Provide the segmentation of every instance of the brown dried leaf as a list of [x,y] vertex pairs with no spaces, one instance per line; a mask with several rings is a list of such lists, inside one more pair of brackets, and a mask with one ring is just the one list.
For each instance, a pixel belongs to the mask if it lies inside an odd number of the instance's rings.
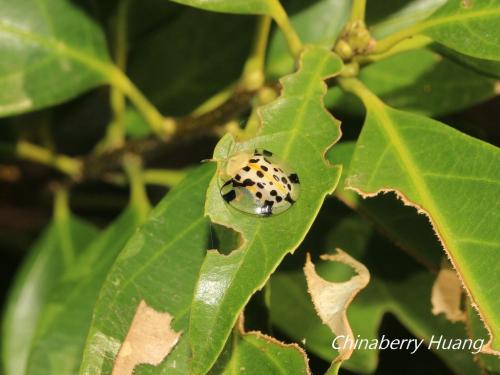
[[112,375],[127,375],[132,374],[136,365],[143,364],[159,365],[176,344],[181,334],[173,330],[170,325],[173,317],[168,313],[161,313],[148,306],[144,300],[141,300],[134,317],[126,337],[118,353],[113,369]]
[[432,312],[435,316],[443,312],[447,319],[453,322],[460,321],[464,321],[466,317],[465,311],[462,310],[461,305],[463,290],[462,284],[457,274],[451,267],[451,263],[447,262],[442,266],[434,283],[432,289],[431,299],[432,307]]
[[353,334],[346,315],[347,309],[350,304],[358,292],[368,284],[370,277],[368,269],[362,264],[341,250],[337,248],[337,254],[329,255],[325,254],[320,257],[323,260],[335,261],[340,262],[352,267],[356,271],[357,275],[345,282],[336,283],[322,279],[317,273],[308,253],[304,270],[308,286],[308,290],[312,298],[313,303],[318,315],[322,320],[332,331],[337,336],[343,336],[343,339],[338,339],[337,342],[340,348],[338,357],[332,362],[334,363],[346,360],[351,356],[353,350],[352,345],[343,345],[348,340],[354,340]]

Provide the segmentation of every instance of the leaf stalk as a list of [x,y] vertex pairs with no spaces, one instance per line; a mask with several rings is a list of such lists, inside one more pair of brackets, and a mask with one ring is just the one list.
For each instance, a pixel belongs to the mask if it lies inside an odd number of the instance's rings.
[[265,80],[264,69],[265,59],[271,22],[271,17],[264,15],[265,16],[260,16],[257,24],[257,28],[252,51],[245,64],[242,76],[242,83],[244,88],[248,90],[256,90],[263,86]]
[[282,32],[287,42],[289,48],[292,54],[296,58],[298,58],[302,50],[303,46],[301,41],[289,19],[288,15],[279,1],[280,0],[269,0],[269,4],[272,17],[278,25]]
[[353,21],[364,21],[365,17],[366,4],[366,0],[353,0],[353,5],[351,11],[350,20]]
[[81,175],[82,164],[79,160],[63,155],[56,154],[45,148],[22,140],[17,143],[14,152],[18,157],[45,165],[49,166],[69,176],[73,179],[78,180]]

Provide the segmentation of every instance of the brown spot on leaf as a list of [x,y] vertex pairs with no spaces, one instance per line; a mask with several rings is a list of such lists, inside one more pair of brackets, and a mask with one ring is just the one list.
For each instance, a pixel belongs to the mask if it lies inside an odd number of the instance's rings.
[[160,364],[176,344],[181,334],[174,331],[171,327],[172,316],[168,313],[163,313],[159,312],[148,306],[143,299],[138,307],[126,337],[120,349],[116,358],[112,373],[114,375],[128,375],[133,374],[134,368],[140,364],[150,364],[156,366]]
[[461,282],[456,273],[452,268],[450,262],[445,262],[440,270],[432,288],[431,300],[432,306],[432,312],[435,316],[443,312],[447,319],[453,322],[460,321],[464,321],[466,317],[465,311],[461,310],[461,304],[463,293]]

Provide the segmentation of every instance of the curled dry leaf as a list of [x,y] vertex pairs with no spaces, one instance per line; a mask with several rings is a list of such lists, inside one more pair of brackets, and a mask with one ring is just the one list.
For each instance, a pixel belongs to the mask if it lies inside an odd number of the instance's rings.
[[353,334],[346,315],[347,309],[357,293],[367,285],[370,279],[370,275],[368,269],[362,264],[341,250],[337,248],[337,254],[329,255],[325,254],[320,257],[323,260],[335,261],[343,263],[353,268],[358,273],[349,280],[345,282],[331,282],[323,279],[316,272],[315,267],[308,253],[304,270],[306,277],[309,292],[318,315],[321,319],[332,331],[338,337],[337,343],[339,347],[339,356],[332,362],[335,363],[346,360],[351,356],[353,350],[352,345],[347,344],[348,340],[354,341]]
[[112,375],[127,375],[132,374],[136,365],[143,364],[159,365],[176,344],[181,334],[173,330],[170,325],[173,317],[168,313],[161,313],[148,306],[144,300],[141,300],[138,307],[131,325],[126,337],[118,353],[113,369]]
[[434,283],[432,289],[431,299],[432,307],[432,314],[437,315],[444,312],[446,318],[452,322],[460,321],[464,321],[466,316],[465,311],[462,310],[461,305],[463,290],[461,282],[457,274],[451,267],[451,263],[447,262],[442,265],[442,266]]

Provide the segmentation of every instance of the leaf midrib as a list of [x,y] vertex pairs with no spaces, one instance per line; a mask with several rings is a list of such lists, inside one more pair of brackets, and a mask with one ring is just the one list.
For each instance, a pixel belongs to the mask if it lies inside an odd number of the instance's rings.
[[500,8],[490,9],[487,8],[476,11],[469,11],[466,13],[460,13],[438,18],[431,18],[420,23],[408,29],[415,33],[433,28],[433,27],[455,22],[463,21],[483,16],[488,17],[500,16]]
[[7,24],[4,22],[0,21],[0,31],[14,36],[29,44],[34,44],[39,46],[46,50],[51,51],[59,55],[65,56],[84,64],[93,70],[101,74],[110,81],[112,80],[114,68],[112,64],[101,61],[88,54],[79,51],[65,43],[52,38],[48,38],[20,28]]
[[[291,148],[294,143],[297,136],[302,128],[302,126],[305,122],[304,119],[309,100],[304,100],[304,105],[300,106],[299,110],[290,128],[292,129],[288,132],[292,135],[286,143],[285,143],[283,151],[281,156],[284,160],[288,160]],[[315,72],[312,78],[310,78],[303,96],[305,98],[311,97],[315,87],[320,79],[320,74],[323,70],[326,63],[331,57],[329,54],[325,54],[320,62],[317,66],[318,68]],[[284,92],[283,96],[286,96],[286,92]],[[324,85],[323,81],[320,83]],[[265,132],[262,133],[265,135]]]
[[496,16],[500,15],[500,8],[496,8],[492,9],[486,8],[488,9],[484,9],[476,11],[466,11],[469,13],[460,13],[440,18],[435,19],[431,18],[428,20],[421,23],[426,26],[426,28],[448,23],[455,21],[461,21],[473,18],[485,16]]

